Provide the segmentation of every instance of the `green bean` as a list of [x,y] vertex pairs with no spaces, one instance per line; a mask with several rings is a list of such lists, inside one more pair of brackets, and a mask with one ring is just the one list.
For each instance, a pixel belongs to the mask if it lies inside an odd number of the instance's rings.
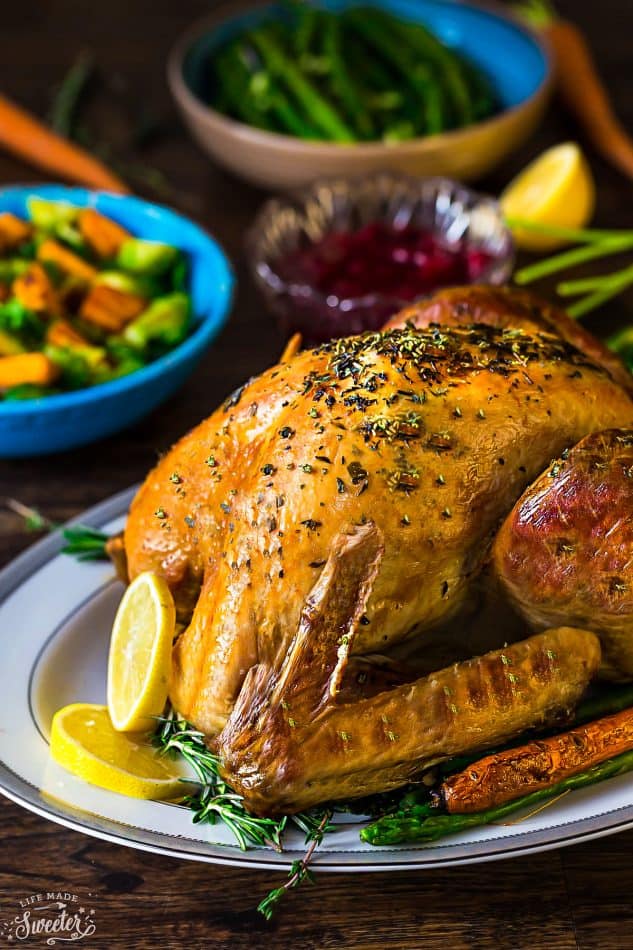
[[343,44],[345,51],[345,55],[356,75],[375,90],[381,92],[392,92],[396,90],[400,81],[394,73],[374,55],[373,51],[356,31],[349,28],[344,17],[342,23]]
[[259,128],[271,129],[264,116],[255,106],[250,91],[251,75],[240,53],[238,44],[232,44],[219,52],[217,56],[215,62],[217,76],[222,93],[230,105],[231,112],[240,120]]
[[416,53],[424,57],[431,63],[435,65],[444,83],[457,125],[462,126],[472,123],[474,119],[473,106],[469,87],[461,70],[459,58],[423,26],[419,24],[407,23],[392,19],[392,27],[398,31]]
[[261,95],[262,107],[269,110],[277,119],[283,131],[304,139],[319,139],[319,130],[308,121],[304,119],[281,89],[273,84],[269,73],[262,73],[261,76],[265,76],[268,87]]
[[287,56],[268,29],[261,27],[247,33],[246,37],[257,49],[270,73],[282,81],[300,104],[304,107],[314,123],[331,140],[342,143],[350,143],[355,141],[355,137],[335,108],[301,72]]
[[[409,87],[402,87],[399,78],[390,72],[389,66],[381,61],[366,44],[363,39],[349,30],[343,30],[345,54],[356,77],[361,77],[366,83],[366,100],[373,113],[380,113],[375,118],[379,125],[382,139],[386,136],[393,127],[393,123],[409,122],[414,131],[413,135],[424,131],[420,113],[418,97]],[[398,116],[390,115],[388,118],[380,115],[386,108],[385,104],[389,99],[393,100],[396,96],[394,108],[399,108]],[[387,123],[386,127],[382,124],[381,119],[386,119]]]
[[470,87],[473,107],[473,120],[477,121],[487,118],[495,111],[496,99],[492,86],[483,72],[466,58],[462,57],[460,62],[461,70]]
[[323,15],[323,50],[330,63],[331,69],[331,82],[333,90],[343,105],[362,138],[371,140],[375,135],[375,129],[371,117],[347,71],[342,53],[342,43],[340,23],[340,18],[334,15]]
[[311,46],[315,33],[317,22],[317,10],[305,1],[297,5],[297,13],[298,19],[296,31],[294,33],[294,47],[298,57],[308,52]]
[[373,845],[390,845],[413,842],[430,842],[474,827],[478,827],[499,821],[515,811],[533,807],[543,802],[554,798],[570,790],[581,788],[601,782],[611,777],[631,771],[633,767],[633,751],[629,751],[575,775],[568,777],[546,789],[539,790],[515,800],[474,814],[455,814],[437,813],[429,804],[414,805],[405,812],[386,815],[369,825],[361,829],[360,836],[362,840]]
[[373,15],[376,11],[363,8],[354,8],[347,11],[343,15],[347,20],[382,57],[404,78],[420,97],[426,132],[430,134],[441,132],[445,127],[445,119],[441,91],[428,67],[424,63],[416,62],[403,50],[398,38],[385,28],[382,19]]

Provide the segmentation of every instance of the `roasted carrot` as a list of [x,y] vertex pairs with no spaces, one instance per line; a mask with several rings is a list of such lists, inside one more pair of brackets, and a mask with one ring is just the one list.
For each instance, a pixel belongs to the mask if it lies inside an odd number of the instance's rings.
[[588,43],[582,32],[573,22],[556,16],[553,6],[548,0],[520,0],[515,6],[516,11],[527,19],[548,41],[553,51],[556,88],[561,100],[577,121],[596,150],[609,162],[629,177],[633,179],[633,141],[614,112],[607,90],[599,74]]
[[80,257],[53,239],[47,239],[38,248],[37,256],[40,261],[52,263],[58,266],[63,272],[88,282],[96,276],[98,270]]
[[64,319],[57,319],[49,327],[46,334],[46,341],[54,346],[63,347],[84,347],[90,345],[88,340],[68,321]]
[[486,756],[444,780],[440,788],[440,797],[447,811],[452,814],[465,814],[483,811],[551,786],[603,762],[633,749],[633,707],[610,716],[597,720],[555,736],[529,742],[524,745]]
[[0,215],[0,253],[5,253],[25,242],[31,235],[32,229],[29,223],[21,219],[9,212],[5,212]]
[[128,189],[124,182],[88,153],[52,131],[25,110],[0,94],[0,145],[32,164],[64,179],[83,184],[89,187],[119,193],[129,193]]
[[279,361],[281,363],[288,361],[296,355],[301,348],[302,341],[302,337],[300,333],[294,333],[287,342],[281,355]]
[[44,267],[39,263],[35,261],[28,265],[27,270],[13,281],[12,292],[22,305],[30,310],[52,316],[60,312],[60,302],[55,289]]
[[49,385],[59,376],[60,371],[58,366],[44,354],[40,352],[31,352],[20,354],[0,357],[0,390],[6,390],[18,385],[26,384]]
[[106,259],[115,257],[124,241],[131,237],[130,233],[116,222],[92,209],[87,209],[79,213],[78,220],[79,230],[86,241],[99,257]]
[[85,320],[109,332],[118,333],[132,320],[146,309],[146,301],[143,297],[117,290],[106,285],[94,285],[84,299],[80,309],[80,316]]

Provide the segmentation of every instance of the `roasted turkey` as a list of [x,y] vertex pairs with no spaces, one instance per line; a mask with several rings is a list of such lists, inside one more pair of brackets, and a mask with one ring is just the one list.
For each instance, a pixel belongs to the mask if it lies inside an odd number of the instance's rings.
[[[559,330],[555,314],[521,294],[471,288],[448,292],[409,310],[387,330],[339,340],[290,356],[241,388],[158,462],[133,502],[123,538],[130,578],[147,569],[163,574],[172,589],[183,629],[174,646],[170,699],[179,712],[207,735],[220,754],[226,781],[244,795],[247,806],[261,813],[299,810],[325,800],[354,797],[395,787],[446,756],[484,747],[570,712],[601,663],[590,610],[531,613],[524,605],[539,582],[535,571],[522,583],[507,567],[507,553],[515,542],[511,524],[505,526],[491,566],[492,542],[520,496],[556,457],[593,432],[633,427],[633,405],[624,368],[587,333],[572,333],[566,316]],[[507,648],[503,622],[491,631],[496,651],[421,678],[401,660],[403,645],[422,655],[429,639],[451,621],[459,627],[465,656],[471,656],[467,615],[475,587],[509,590],[531,629],[558,627]],[[593,569],[586,549],[576,568],[581,575]]]

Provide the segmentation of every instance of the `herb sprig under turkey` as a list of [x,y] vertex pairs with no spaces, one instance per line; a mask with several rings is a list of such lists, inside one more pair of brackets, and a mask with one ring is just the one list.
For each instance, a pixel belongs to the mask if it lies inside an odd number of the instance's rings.
[[153,745],[163,754],[182,757],[194,771],[196,779],[191,783],[196,789],[182,800],[192,811],[194,823],[211,823],[222,822],[233,834],[242,851],[251,846],[268,846],[279,852],[283,851],[283,836],[291,822],[305,833],[307,849],[302,859],[293,862],[286,882],[270,892],[258,906],[258,910],[268,919],[272,917],[275,907],[287,892],[312,879],[309,865],[325,834],[334,827],[329,823],[333,812],[328,809],[316,809],[294,815],[277,818],[260,818],[249,813],[244,806],[242,797],[231,789],[220,776],[218,757],[205,746],[203,734],[171,710],[160,719],[152,738]]

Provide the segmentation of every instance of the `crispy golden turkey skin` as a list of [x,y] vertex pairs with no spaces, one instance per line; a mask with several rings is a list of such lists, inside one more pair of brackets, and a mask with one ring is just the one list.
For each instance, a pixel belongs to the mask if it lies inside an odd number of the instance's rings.
[[633,401],[608,372],[554,333],[480,325],[425,329],[399,328],[336,341],[296,355],[243,386],[201,425],[179,442],[151,472],[132,506],[124,537],[130,577],[149,568],[167,577],[186,628],[175,645],[171,700],[183,715],[210,736],[223,729],[249,670],[257,666],[279,675],[309,597],[341,533],[371,522],[379,533],[383,550],[352,640],[354,655],[386,653],[397,643],[415,638],[423,648],[425,633],[460,611],[486,558],[494,533],[526,486],[562,451],[599,429],[633,426]]

